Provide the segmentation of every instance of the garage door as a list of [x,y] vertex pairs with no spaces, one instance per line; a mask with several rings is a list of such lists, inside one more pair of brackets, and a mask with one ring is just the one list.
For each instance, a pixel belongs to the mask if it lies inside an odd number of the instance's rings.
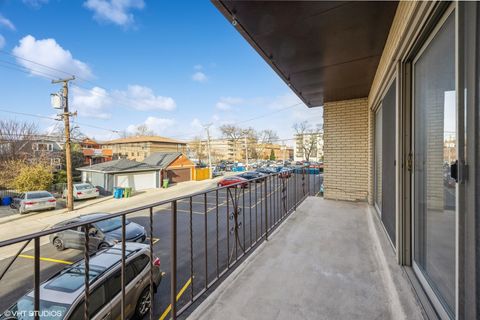
[[156,188],[156,172],[141,172],[143,173],[138,173],[120,174],[116,175],[115,186],[122,187],[132,187],[133,189],[138,191],[147,189]]
[[170,180],[171,183],[175,183],[192,180],[190,178],[190,173],[191,169],[190,168],[187,168],[183,169],[173,169],[167,170],[167,175]]

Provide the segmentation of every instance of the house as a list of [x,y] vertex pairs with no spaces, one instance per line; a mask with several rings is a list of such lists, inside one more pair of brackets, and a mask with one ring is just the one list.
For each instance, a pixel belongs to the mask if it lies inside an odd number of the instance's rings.
[[22,158],[27,160],[43,160],[48,162],[51,166],[54,171],[62,169],[62,160],[64,152],[63,149],[63,142],[53,139],[33,139],[25,141],[18,149],[17,154]]
[[137,136],[133,137],[130,137],[113,140],[102,143],[102,149],[111,149],[113,159],[120,159],[120,158],[138,161],[141,161],[156,152],[179,152],[186,153],[186,143],[181,141],[169,138],[157,136]]
[[194,175],[195,165],[188,157],[180,152],[157,152],[150,155],[150,156],[143,160],[144,163],[154,166],[158,167],[160,171],[159,179],[161,180],[168,178],[171,183],[176,183],[181,182],[188,181],[192,180]]
[[102,148],[101,144],[94,140],[87,138],[78,143],[82,149],[82,151],[84,158],[84,165],[91,165],[108,161],[112,161],[113,157],[112,149],[106,148]]
[[114,187],[131,187],[135,191],[156,188],[160,187],[159,180],[159,170],[157,166],[151,165],[141,162],[125,159],[120,159],[83,167],[76,169],[82,172],[82,181],[91,183],[99,188],[102,194],[112,194]]

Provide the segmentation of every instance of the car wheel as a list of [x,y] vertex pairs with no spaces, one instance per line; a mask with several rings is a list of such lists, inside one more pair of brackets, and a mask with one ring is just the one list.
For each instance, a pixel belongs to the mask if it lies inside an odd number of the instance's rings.
[[59,251],[63,251],[65,248],[63,241],[59,238],[57,237],[53,240],[53,244],[55,248]]
[[136,317],[139,319],[143,319],[144,316],[149,312],[151,304],[151,302],[150,287],[146,287],[141,294],[137,303],[136,312]]
[[98,247],[99,250],[105,249],[110,247],[110,245],[108,243],[102,242]]

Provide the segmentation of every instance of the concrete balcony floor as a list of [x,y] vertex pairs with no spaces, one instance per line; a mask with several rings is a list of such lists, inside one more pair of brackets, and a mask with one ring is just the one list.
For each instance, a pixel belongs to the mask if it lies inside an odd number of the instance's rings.
[[206,319],[213,320],[238,319],[424,319],[423,314],[404,271],[396,262],[394,252],[380,223],[373,210],[367,204],[325,200],[321,198],[309,197],[299,207],[271,236],[269,240],[248,258],[190,315],[188,319]]

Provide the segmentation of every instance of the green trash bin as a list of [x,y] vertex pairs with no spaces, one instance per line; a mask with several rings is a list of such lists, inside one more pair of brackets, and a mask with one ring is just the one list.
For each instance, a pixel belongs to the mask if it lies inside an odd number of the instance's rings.
[[124,193],[124,197],[127,198],[131,197],[132,193],[132,188],[130,187],[126,187]]
[[168,188],[169,183],[169,179],[163,179],[163,188]]

